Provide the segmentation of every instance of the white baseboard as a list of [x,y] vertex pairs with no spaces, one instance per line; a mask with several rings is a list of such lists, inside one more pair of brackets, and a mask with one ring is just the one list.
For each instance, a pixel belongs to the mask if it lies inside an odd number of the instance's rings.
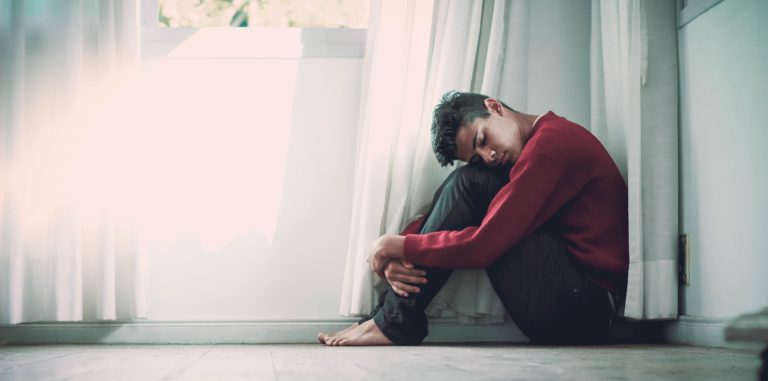
[[729,342],[725,340],[725,328],[731,319],[729,318],[717,318],[696,316],[682,315],[677,322],[671,322],[666,326],[665,335],[666,341],[670,343],[688,345],[753,350],[760,349],[764,346],[756,343],[738,342]]
[[[210,322],[190,321],[152,321],[29,323],[14,325],[0,325],[0,344],[263,344],[286,343],[315,343],[317,332],[331,332],[339,330],[351,324],[353,320],[340,320],[318,321],[214,321]],[[430,333],[425,342],[437,343],[444,342],[526,342],[527,339],[514,324],[478,325],[465,325],[454,322],[438,322],[430,322]]]
[[[351,324],[354,320],[339,319],[333,320],[299,321],[150,321],[26,323],[14,325],[0,325],[0,345],[5,344],[268,344],[291,343],[316,343],[316,332],[331,332],[339,330]],[[678,321],[668,323],[665,332],[665,341],[676,344],[743,349],[760,349],[762,345],[754,343],[726,342],[725,337],[725,328],[730,319],[690,316],[683,315]],[[430,321],[430,333],[424,342],[431,343],[462,342],[467,343],[519,343],[529,341],[514,324],[468,325],[448,320]]]

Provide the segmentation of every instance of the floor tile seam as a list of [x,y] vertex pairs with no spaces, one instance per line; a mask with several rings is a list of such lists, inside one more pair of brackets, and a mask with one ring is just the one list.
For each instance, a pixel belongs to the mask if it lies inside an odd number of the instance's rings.
[[0,374],[17,368],[30,366],[31,365],[35,365],[47,361],[52,361],[83,352],[84,351],[78,351],[74,352],[68,353],[44,359],[32,361],[30,362],[18,365],[12,366],[10,368],[6,368],[0,369]]
[[212,345],[204,345],[208,347],[207,348],[203,353],[193,360],[188,363],[181,372],[177,374],[174,378],[180,378],[199,361],[204,357],[210,352],[212,351],[213,347]]

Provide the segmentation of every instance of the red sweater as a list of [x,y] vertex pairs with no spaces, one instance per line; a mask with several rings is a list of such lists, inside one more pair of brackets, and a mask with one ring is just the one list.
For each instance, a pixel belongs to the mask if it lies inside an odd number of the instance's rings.
[[418,265],[442,268],[485,268],[518,243],[545,224],[564,239],[568,251],[582,267],[584,274],[597,285],[612,291],[623,290],[626,286],[628,263],[628,244],[627,187],[617,167],[601,143],[586,129],[550,112],[536,122],[519,158],[510,171],[510,181],[495,196],[480,226],[468,227],[460,231],[442,231],[424,234],[406,234],[418,232],[413,224],[406,229],[404,257]]

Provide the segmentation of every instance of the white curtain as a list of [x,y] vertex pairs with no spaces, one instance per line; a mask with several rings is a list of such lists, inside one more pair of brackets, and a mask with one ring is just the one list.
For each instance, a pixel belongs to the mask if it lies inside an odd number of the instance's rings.
[[[364,85],[361,106],[361,128],[358,142],[352,219],[340,313],[347,316],[367,314],[372,308],[378,294],[375,285],[379,280],[368,269],[366,258],[373,240],[385,233],[396,234],[413,218],[427,209],[436,189],[453,168],[440,168],[431,149],[429,132],[432,110],[442,95],[449,90],[484,92],[525,110],[527,97],[528,1],[379,0],[373,2],[364,68]],[[482,269],[455,272],[427,310],[429,317],[456,316],[462,323],[505,322],[506,313]]]
[[677,314],[677,265],[676,261],[678,221],[678,90],[675,3],[664,0],[594,0],[592,10],[591,71],[591,129],[607,148],[617,163],[627,181],[629,191],[630,265],[624,316],[636,319],[652,319],[675,318]]
[[[424,211],[438,185],[451,169],[438,167],[429,146],[429,125],[432,108],[442,93],[451,89],[477,91],[501,98],[515,107],[526,111],[528,97],[529,5],[528,1],[435,1],[426,2],[408,1],[374,2],[364,77],[367,81],[361,106],[362,123],[359,137],[352,224],[341,307],[342,315],[359,315],[368,312],[375,302],[374,277],[368,270],[364,259],[372,241],[382,233],[397,233],[408,219]],[[674,318],[677,314],[677,269],[676,264],[678,203],[676,29],[674,3],[661,0],[636,0],[592,1],[590,77],[590,91],[591,120],[588,126],[609,150],[629,184],[630,266],[624,315],[636,319]],[[430,317],[454,313],[467,322],[488,322],[502,320],[503,312],[482,271],[457,271],[429,308]],[[431,36],[424,26],[431,25]]]
[[139,0],[3,0],[0,4],[0,90],[0,282],[0,324],[34,321],[63,321],[140,318],[146,315],[144,280],[145,256],[130,213],[131,203],[124,197],[127,184],[120,178],[130,178],[130,173],[121,172],[121,157],[114,156],[117,148],[125,144],[110,126],[122,117],[111,107],[138,62]]

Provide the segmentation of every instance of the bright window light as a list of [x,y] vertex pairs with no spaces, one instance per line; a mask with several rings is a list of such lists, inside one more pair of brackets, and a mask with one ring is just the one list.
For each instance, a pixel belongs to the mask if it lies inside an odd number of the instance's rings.
[[158,17],[159,25],[165,27],[284,27],[315,28],[368,28],[369,0],[207,0],[158,0]]

